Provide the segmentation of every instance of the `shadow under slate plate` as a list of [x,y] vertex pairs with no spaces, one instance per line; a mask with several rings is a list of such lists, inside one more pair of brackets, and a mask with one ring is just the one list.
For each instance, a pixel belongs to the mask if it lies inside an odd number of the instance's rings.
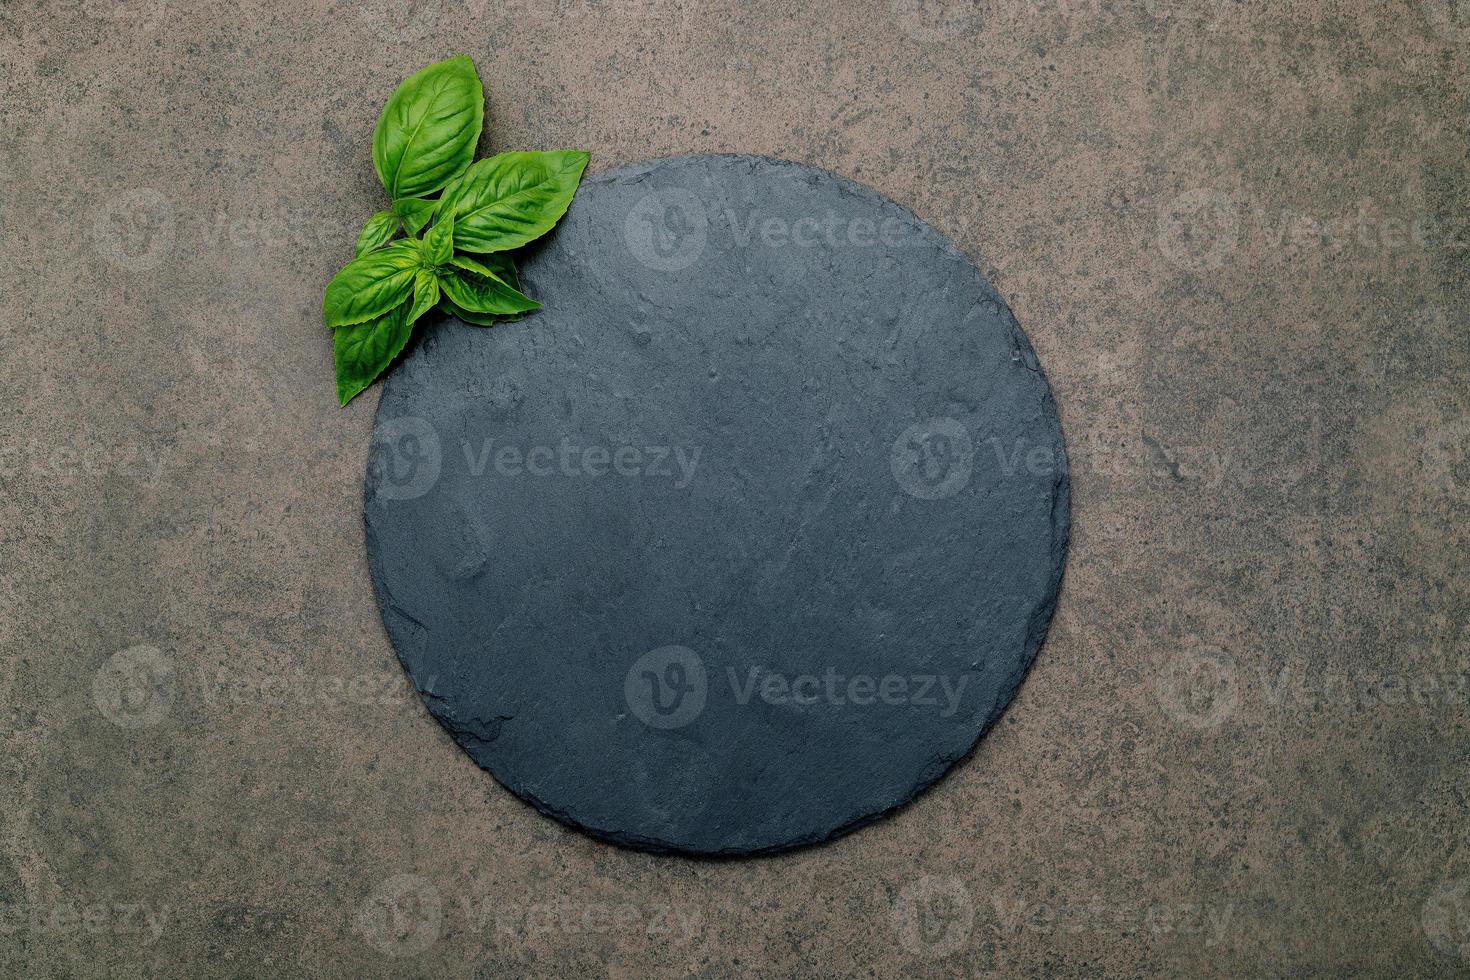
[[487,330],[450,320],[433,325],[390,377],[378,410],[365,496],[368,554],[382,616],[400,658],[431,711],[477,763],[542,812],[608,841],[647,849],[735,855],[774,851],[829,839],[908,801],[964,756],[1005,708],[1043,641],[1061,579],[1069,521],[1063,442],[1051,395],[1031,347],[1004,304],[963,253],[908,212],[869,189],[810,167],[745,156],[691,156],[652,161],[588,178],[558,229],[524,261],[521,279],[545,310]]

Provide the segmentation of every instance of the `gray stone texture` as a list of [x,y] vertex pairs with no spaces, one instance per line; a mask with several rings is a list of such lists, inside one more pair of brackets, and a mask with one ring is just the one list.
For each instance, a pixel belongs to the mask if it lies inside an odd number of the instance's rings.
[[[775,2],[250,3],[65,0],[0,6],[0,297],[7,426],[0,444],[0,683],[5,711],[0,763],[0,974],[52,976],[604,976],[1445,975],[1464,973],[1466,696],[1470,499],[1466,129],[1470,35],[1439,0],[1347,4]],[[392,85],[429,61],[462,50],[485,77],[491,120],[481,151],[578,146],[593,152],[593,172],[673,153],[743,152],[799,160],[866,184],[919,215],[976,262],[1025,327],[1054,392],[1070,455],[1073,523],[1065,584],[1044,650],[1005,714],[964,765],[892,817],[826,845],[751,861],[688,860],[610,847],[544,818],[483,774],[421,706],[378,622],[361,526],[362,478],[379,388],[338,409],[320,293],[382,198],[370,164],[370,131]],[[116,905],[165,910],[157,932]]]
[[669,157],[589,178],[562,223],[521,262],[521,281],[546,307],[523,320],[486,329],[447,318],[427,329],[390,378],[377,415],[365,500],[369,560],[383,618],[404,665],[434,715],[478,763],[539,810],[603,839],[650,850],[729,855],[771,852],[826,840],[902,805],[962,757],[1005,708],[1045,636],[1061,578],[1068,522],[1066,460],[1054,404],[1033,352],[1009,311],[962,253],[909,213],[869,189],[807,166],[740,155]]

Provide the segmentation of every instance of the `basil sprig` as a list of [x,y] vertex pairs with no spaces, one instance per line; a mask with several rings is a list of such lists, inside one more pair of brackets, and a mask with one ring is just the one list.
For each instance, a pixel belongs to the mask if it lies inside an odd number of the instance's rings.
[[483,89],[471,59],[459,55],[428,67],[406,79],[388,99],[373,136],[372,161],[392,204],[367,220],[356,242],[356,257],[325,287],[323,319],[334,331],[337,395],[344,406],[378,377],[403,350],[419,317],[435,308],[482,327],[521,316],[541,306],[523,293],[509,252],[547,233],[568,209],[590,156],[582,151],[508,152],[473,163],[484,120]]

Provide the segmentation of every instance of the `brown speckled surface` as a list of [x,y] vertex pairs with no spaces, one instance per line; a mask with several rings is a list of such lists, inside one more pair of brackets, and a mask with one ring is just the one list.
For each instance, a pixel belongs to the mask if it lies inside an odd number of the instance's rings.
[[[0,286],[8,426],[0,442],[0,694],[0,974],[45,976],[452,975],[626,976],[1463,974],[1470,970],[1470,854],[1465,853],[1470,617],[1464,563],[1470,500],[1470,345],[1466,338],[1470,23],[1450,0],[1238,5],[1220,0],[700,4],[660,0],[247,4],[76,0],[1,7]],[[668,153],[741,151],[804,161],[857,179],[913,209],[975,259],[1013,308],[1047,369],[1073,455],[1073,547],[1053,634],[1005,718],[965,766],[896,817],[819,849],[748,862],[702,862],[619,851],[558,827],[500,789],[453,745],[411,695],[378,622],[364,559],[359,498],[375,392],[339,411],[318,298],[379,198],[368,149],[377,109],[399,77],[456,50],[476,58],[491,102],[487,150],[582,146],[598,169]]]

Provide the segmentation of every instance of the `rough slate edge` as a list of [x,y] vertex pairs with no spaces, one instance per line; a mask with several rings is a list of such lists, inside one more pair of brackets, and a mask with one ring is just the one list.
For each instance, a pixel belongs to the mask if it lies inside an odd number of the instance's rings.
[[[1012,339],[1027,367],[1039,376],[1045,387],[1043,403],[1050,405],[1056,418],[1065,461],[1052,485],[1052,546],[1053,572],[1049,582],[1050,599],[1033,612],[1029,635],[1019,664],[1003,691],[995,713],[981,726],[970,746],[932,778],[914,785],[913,791],[902,801],[824,832],[765,848],[727,851],[695,850],[625,832],[606,831],[580,822],[548,802],[505,784],[461,743],[461,737],[470,737],[433,709],[434,696],[414,686],[425,707],[460,749],[512,796],[530,804],[540,813],[596,840],[647,853],[720,861],[769,856],[827,843],[882,819],[908,805],[970,758],[979,744],[1005,713],[1045,643],[1064,578],[1071,526],[1070,467],[1066,462],[1065,432],[1052,390],[1033,348],[1007,303],[966,253],[907,207],[871,188],[824,169],[762,155],[723,153],[722,154],[680,154],[625,165],[584,178],[580,187],[640,180],[659,168],[682,161],[727,161],[782,166],[834,182],[848,193],[879,206],[895,209],[940,244],[946,255],[970,265],[1010,325]],[[379,586],[380,576],[372,574],[373,555],[381,553],[365,547],[373,532],[367,518],[367,505],[375,488],[372,480],[371,452],[365,466],[363,505],[365,548],[381,623],[400,663],[412,683],[412,675],[393,641],[385,614],[385,597]],[[535,313],[490,328],[465,326],[465,329],[537,329]],[[559,231],[555,228],[542,239],[517,251],[522,256],[533,255]],[[394,367],[413,349],[423,331],[416,331],[413,340],[395,361]],[[381,396],[374,417],[375,432],[385,399]],[[521,269],[523,286],[530,285]]]

